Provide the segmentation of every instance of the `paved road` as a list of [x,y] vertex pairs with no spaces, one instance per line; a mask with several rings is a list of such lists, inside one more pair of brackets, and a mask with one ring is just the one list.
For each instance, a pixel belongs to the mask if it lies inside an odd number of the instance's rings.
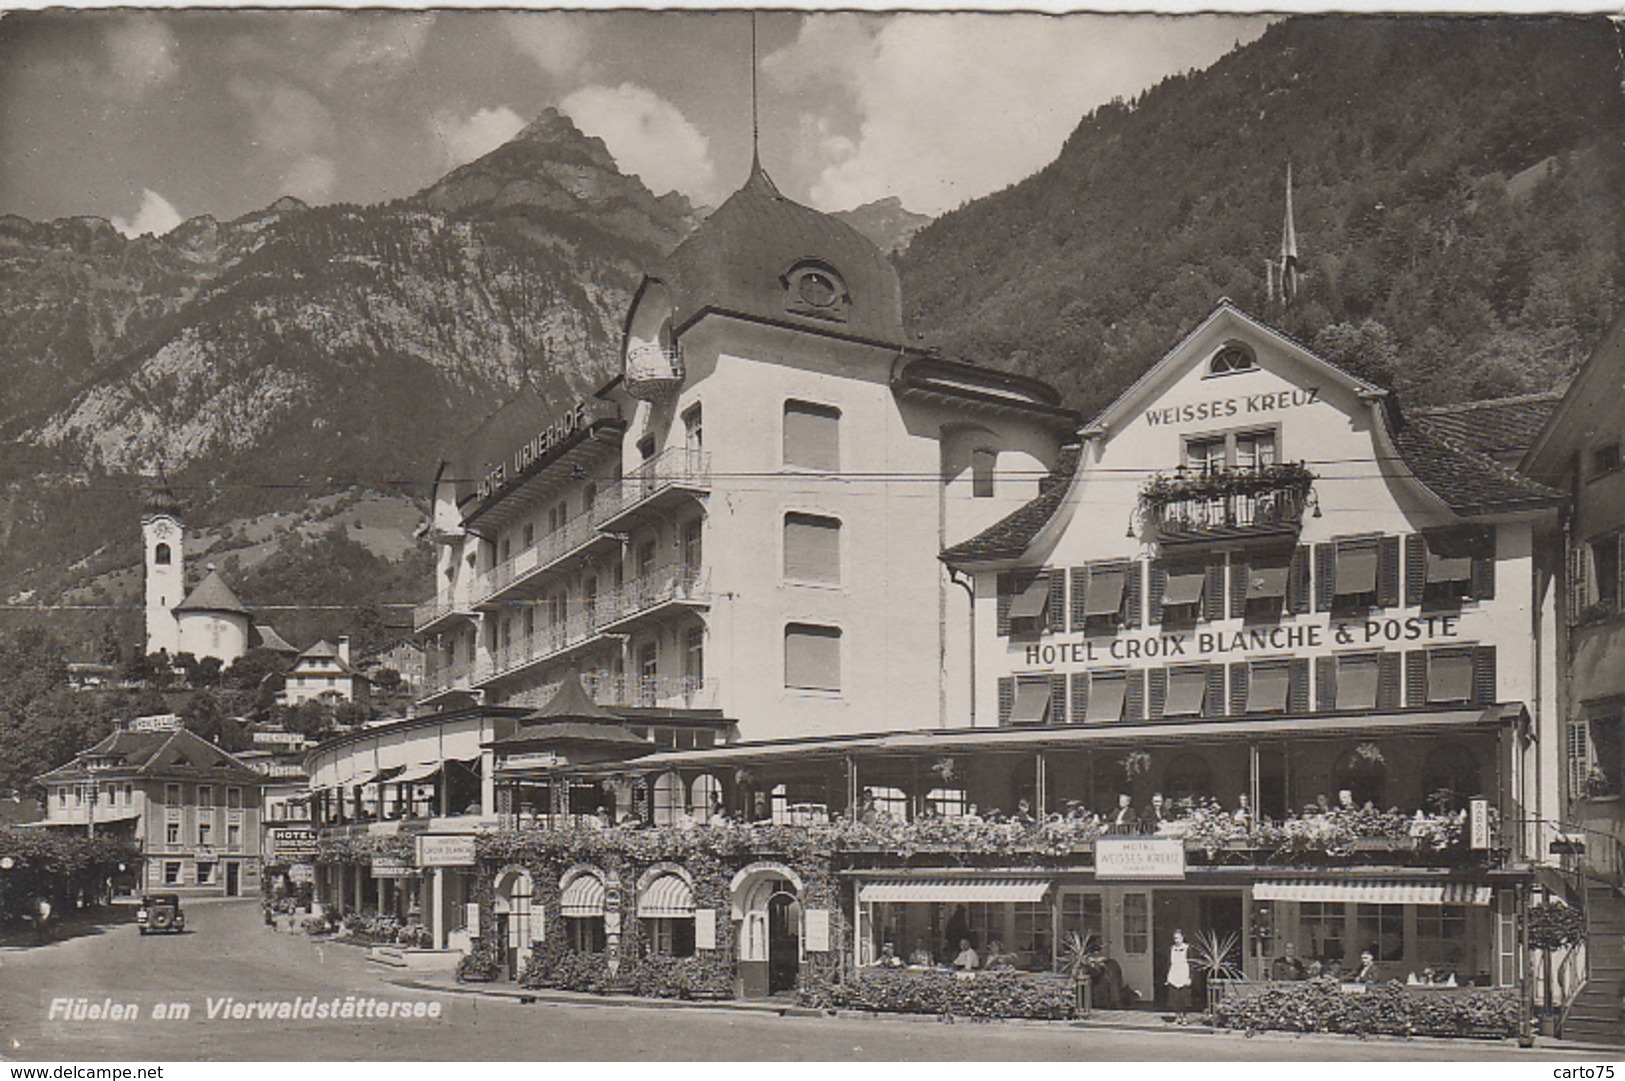
[[[261,925],[257,902],[190,903],[186,935],[141,937],[129,924],[36,949],[0,950],[0,1058],[15,1060],[427,1060],[648,1059],[709,1060],[1321,1060],[1517,1060],[1553,1057],[1550,1052],[1459,1042],[1260,1037],[1177,1031],[1131,1032],[1023,1023],[943,1025],[934,1021],[791,1017],[710,1009],[548,1004],[406,989],[386,982],[388,973],[365,961],[362,951],[269,931]],[[207,1017],[210,999],[290,1000],[297,996],[330,1001],[350,994],[442,1008],[441,1019],[258,1021]],[[53,998],[135,1003],[141,1016],[133,1021],[53,1021],[48,1017]],[[191,1005],[188,1020],[154,1020],[153,1007],[175,1001]]]

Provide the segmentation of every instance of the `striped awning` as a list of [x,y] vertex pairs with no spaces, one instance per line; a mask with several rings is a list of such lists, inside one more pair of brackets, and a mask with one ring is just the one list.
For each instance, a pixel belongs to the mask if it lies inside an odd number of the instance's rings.
[[421,782],[439,773],[442,767],[441,762],[434,762],[409,766],[401,773],[394,778],[392,783],[403,784]]
[[1261,881],[1254,886],[1253,897],[1259,901],[1280,901],[1385,904],[1444,905],[1490,905],[1492,891],[1491,886],[1458,882],[1436,882],[1411,880],[1369,881],[1331,881],[1307,879]]
[[694,905],[691,888],[683,879],[674,874],[663,874],[655,879],[643,890],[638,903],[638,917],[643,918],[691,918],[694,914]]
[[561,915],[568,917],[600,917],[604,916],[605,888],[603,881],[591,874],[582,874],[573,880],[564,890],[561,897]]
[[1017,879],[909,879],[892,881],[867,882],[859,888],[859,901],[865,903],[929,902],[948,903],[1035,903],[1043,900],[1052,885],[1049,880]]

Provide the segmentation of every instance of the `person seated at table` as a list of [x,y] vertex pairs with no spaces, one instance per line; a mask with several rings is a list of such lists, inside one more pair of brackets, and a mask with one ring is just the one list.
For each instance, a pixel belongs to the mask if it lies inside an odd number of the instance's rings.
[[1270,968],[1270,978],[1274,980],[1295,981],[1304,979],[1306,974],[1305,965],[1296,957],[1295,944],[1287,941],[1282,955],[1274,959]]
[[1245,827],[1251,827],[1253,816],[1249,796],[1244,793],[1238,796],[1238,806],[1233,815],[1233,821]]
[[1381,979],[1374,954],[1371,949],[1367,949],[1360,955],[1360,965],[1350,982],[1361,983],[1378,983]]
[[1016,954],[1005,951],[1001,942],[995,939],[988,942],[986,953],[981,965],[982,969],[1006,968],[1006,969],[1015,967]]
[[1110,831],[1120,833],[1131,833],[1136,831],[1140,821],[1139,817],[1132,805],[1132,796],[1127,793],[1120,793],[1117,810],[1112,815],[1110,826]]
[[1324,974],[1322,964],[1319,960],[1311,959],[1306,966],[1305,971],[1305,979],[1315,979],[1319,978]]
[[1013,817],[1015,821],[1022,823],[1031,823],[1033,820],[1030,803],[1024,798],[1018,800],[1016,811]]
[[980,967],[980,958],[968,938],[961,938],[959,944],[959,952],[952,963],[952,967],[957,970],[968,971],[973,971]]
[[880,953],[873,964],[879,967],[902,967],[904,963],[902,959],[896,955],[894,944],[888,941],[883,943]]
[[934,956],[924,939],[918,941],[908,960],[909,965],[916,967],[934,967]]
[[964,814],[961,817],[961,821],[970,824],[982,824],[984,820],[979,813],[978,806],[975,802],[967,804]]
[[1162,793],[1157,791],[1152,797],[1150,809],[1145,817],[1146,824],[1158,827],[1174,820],[1172,809],[1168,806]]

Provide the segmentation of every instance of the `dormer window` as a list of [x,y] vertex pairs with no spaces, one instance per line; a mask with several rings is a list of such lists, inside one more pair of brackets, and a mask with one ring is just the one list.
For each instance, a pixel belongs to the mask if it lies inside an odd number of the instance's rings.
[[1237,343],[1223,348],[1214,356],[1209,365],[1209,375],[1224,375],[1254,370],[1257,366],[1256,360],[1250,349]]
[[795,265],[782,279],[786,292],[786,309],[793,313],[842,322],[846,320],[850,300],[844,281],[832,268],[822,263],[809,262]]

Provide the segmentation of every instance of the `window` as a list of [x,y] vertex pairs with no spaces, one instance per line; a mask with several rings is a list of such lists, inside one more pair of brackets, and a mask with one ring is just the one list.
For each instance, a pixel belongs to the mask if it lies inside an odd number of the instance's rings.
[[971,459],[973,498],[990,498],[994,496],[994,471],[997,453],[992,450],[979,448],[972,451]]
[[684,785],[679,775],[673,771],[661,774],[656,778],[653,790],[652,816],[655,826],[671,826],[676,824],[679,818],[684,812]]
[[1620,534],[1611,533],[1594,539],[1589,542],[1592,576],[1592,603],[1614,610],[1619,607],[1620,583],[1619,563],[1620,559]]
[[1214,438],[1187,439],[1185,446],[1185,463],[1189,468],[1199,472],[1209,472],[1221,469],[1226,465],[1226,442],[1223,436]]
[[213,799],[212,786],[204,786],[200,785],[197,790],[197,803],[199,807],[207,808],[213,806]]
[[687,629],[684,634],[684,663],[683,672],[685,679],[692,685],[696,685],[704,679],[704,655],[705,627],[695,626]]
[[1462,905],[1419,905],[1416,909],[1416,927],[1418,954],[1423,961],[1450,964],[1458,963],[1464,959],[1463,947],[1468,935],[1468,909]]
[[68,792],[67,788],[58,788],[58,801],[59,807],[65,809],[68,801]]
[[583,917],[565,916],[566,939],[572,951],[587,953],[603,953],[607,945],[603,916]]
[[696,404],[682,414],[685,432],[685,448],[691,454],[695,454],[703,450],[703,421],[701,405]]
[[850,301],[846,287],[840,276],[832,268],[819,264],[804,264],[795,267],[781,279],[785,287],[785,310],[801,315],[838,322],[845,322]]
[[74,804],[76,808],[82,808],[84,801],[84,791],[81,787],[75,786],[74,791]]
[[839,437],[840,411],[832,407],[788,400],[784,407],[783,455],[784,465],[833,473],[840,470]]
[[236,823],[229,823],[227,827],[227,846],[234,849],[241,847],[241,835],[242,829],[240,824]]
[[656,692],[656,683],[658,672],[658,648],[656,642],[647,642],[640,646],[637,653],[639,682],[638,705],[653,706]]
[[166,822],[165,843],[170,846],[178,846],[181,842],[181,824],[178,822]]
[[123,806],[128,807],[133,806],[133,785],[130,781],[123,784]]
[[1345,935],[1345,906],[1341,903],[1299,902],[1300,940],[1297,944],[1300,956],[1325,963],[1332,960],[1343,962],[1346,958]]
[[228,809],[241,809],[242,805],[242,789],[235,787],[227,787],[226,792],[226,805]]
[[1277,464],[1276,435],[1273,430],[1239,433],[1235,435],[1236,453],[1236,466],[1245,469],[1255,469]]
[[173,861],[166,861],[163,865],[163,883],[168,886],[174,886],[180,884],[181,874],[181,863]]
[[212,835],[212,823],[208,821],[200,821],[197,825],[197,842],[199,846],[207,846],[211,843]]
[[669,957],[691,957],[695,954],[694,935],[694,920],[690,918],[653,918],[644,920],[652,956]]
[[639,577],[647,576],[654,568],[656,552],[656,542],[651,539],[640,544],[637,550],[637,573]]
[[1357,918],[1361,945],[1361,949],[1372,948],[1378,961],[1395,961],[1404,958],[1404,905],[1391,905],[1359,904],[1357,908]]
[[1052,953],[1051,938],[1051,912],[1048,904],[1036,903],[1016,903],[1014,912],[1011,949],[1016,952],[1033,954],[1033,967],[1048,968]]
[[1339,655],[1335,661],[1335,702],[1337,710],[1371,710],[1377,707],[1380,668],[1380,660],[1377,654]]
[[785,687],[793,689],[805,689],[837,692],[841,691],[841,630],[835,627],[806,624],[788,624],[784,631]]
[[1334,553],[1332,589],[1334,605],[1338,607],[1374,607],[1377,603],[1378,545],[1375,539],[1336,542]]
[[1209,365],[1209,375],[1224,375],[1253,370],[1256,368],[1256,361],[1251,351],[1243,345],[1236,344],[1226,346],[1215,355]]
[[1207,568],[1199,563],[1168,566],[1163,572],[1162,613],[1162,622],[1168,624],[1195,623],[1201,615],[1207,580]]
[[583,490],[583,514],[590,514],[595,503],[598,489],[596,483],[588,483]]
[[1625,769],[1625,754],[1622,750],[1621,719],[1616,716],[1571,722],[1568,731],[1568,761],[1571,798],[1604,798],[1618,795],[1621,790],[1621,776]]
[[1144,954],[1148,952],[1150,935],[1149,898],[1145,893],[1128,893],[1123,896],[1123,942],[1125,952],[1131,954]]
[[1248,713],[1275,712],[1286,712],[1288,705],[1290,678],[1290,664],[1282,661],[1253,662],[1248,668],[1245,707],[1244,711]]
[[724,814],[723,791],[721,782],[712,774],[702,774],[693,781],[690,790],[690,814],[699,822],[707,822],[714,818],[719,818]]
[[535,527],[534,523],[528,522],[523,526],[522,535],[522,544],[525,549],[529,549],[534,545],[535,535]]
[[1115,723],[1121,721],[1127,694],[1128,678],[1126,672],[1096,672],[1089,674],[1089,685],[1086,715],[1086,723]]
[[802,513],[788,513],[784,520],[784,575],[787,580],[830,585],[840,584],[841,576],[840,542],[841,524],[838,519]]
[[214,880],[215,864],[211,862],[198,861],[197,866],[197,883],[200,885],[208,885],[212,884]]
[[1234,569],[1245,573],[1244,616],[1250,619],[1277,619],[1283,614],[1286,605],[1292,558],[1288,553],[1271,556],[1259,556]]
[[1105,949],[1105,932],[1104,909],[1102,897],[1099,893],[1063,893],[1061,897],[1060,922],[1059,934],[1064,945],[1074,933],[1082,940],[1086,948]]
[[1196,716],[1203,714],[1208,680],[1206,666],[1187,666],[1169,670],[1166,698],[1163,709],[1163,717]]
[[1619,469],[1621,462],[1620,445],[1617,441],[1596,447],[1592,452],[1592,476],[1600,476]]
[[1432,703],[1467,702],[1473,699],[1474,668],[1472,649],[1439,649],[1427,651],[1427,702]]
[[154,564],[164,566],[170,565],[172,560],[172,554],[170,545],[166,543],[159,543],[154,550]]
[[1169,801],[1175,802],[1186,799],[1204,800],[1215,796],[1216,791],[1212,776],[1212,767],[1208,758],[1202,754],[1184,753],[1172,759],[1164,772],[1162,790]]
[[1047,675],[1024,675],[1016,677],[1015,698],[1007,721],[1011,724],[1041,724],[1052,723],[1053,700],[1051,678]]
[[[1129,566],[1122,564],[1107,564],[1086,567],[1085,592],[1082,615],[1086,625],[1104,623],[1121,624],[1124,620],[1124,611],[1128,597],[1131,576]],[[1075,609],[1074,622],[1078,618]]]
[[505,563],[509,561],[512,553],[511,538],[506,536],[500,541],[499,562]]
[[682,561],[684,566],[692,571],[697,571],[703,564],[703,518],[694,518],[684,524],[682,532]]
[[925,805],[928,811],[942,818],[959,818],[965,813],[966,791],[962,788],[935,788],[928,791],[925,798]]

